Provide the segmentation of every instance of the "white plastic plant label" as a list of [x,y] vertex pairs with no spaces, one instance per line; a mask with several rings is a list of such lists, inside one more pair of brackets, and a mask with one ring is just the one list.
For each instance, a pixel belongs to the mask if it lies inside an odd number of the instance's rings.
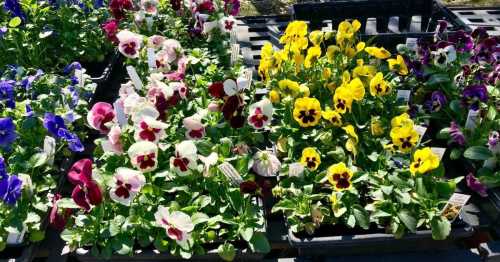
[[413,51],[417,50],[417,46],[418,46],[417,44],[418,38],[407,38],[406,40],[406,44],[407,48]]
[[419,135],[419,140],[417,144],[420,144],[422,140],[424,135],[425,135],[427,128],[427,127],[419,125],[415,125],[415,127],[414,128]]
[[480,111],[478,110],[474,110],[470,109],[468,113],[465,125],[465,128],[471,130],[476,128],[479,123],[480,119],[479,115],[480,113]]
[[399,102],[408,104],[406,103],[408,103],[410,99],[411,91],[409,90],[397,90],[397,95],[396,100]]
[[248,68],[243,71],[243,76],[246,80],[247,86],[244,87],[245,91],[246,90],[250,89],[253,78],[253,73],[252,69]]
[[146,24],[148,31],[151,31],[153,24],[153,18],[149,16],[145,18]]
[[230,61],[231,65],[234,65],[238,60],[240,49],[240,45],[236,44],[232,44],[231,47],[231,56]]
[[21,232],[12,233],[14,232],[9,232],[9,233],[7,237],[7,244],[12,245],[17,245],[22,243],[24,239],[24,236],[27,230],[25,226]]
[[118,100],[113,103],[113,107],[115,111],[119,126],[122,127],[126,126],[128,121],[127,122],[127,117],[124,111],[123,105],[122,105]]
[[156,69],[156,57],[155,50],[152,48],[147,48],[147,52],[148,64],[150,69]]
[[138,74],[136,70],[133,66],[127,66],[126,69],[129,76],[134,85],[137,90],[141,90],[143,87],[143,85],[141,79],[140,79]]
[[243,179],[239,173],[230,163],[226,162],[224,162],[218,166],[218,168],[230,181],[234,186],[239,186],[243,181]]
[[431,151],[438,156],[440,161],[441,161],[443,157],[445,152],[446,152],[446,148],[435,147],[431,147]]
[[78,83],[81,86],[79,87],[83,87],[84,85],[84,78],[83,74],[84,74],[83,70],[79,69],[75,69],[75,72],[74,73],[77,79]]
[[455,193],[449,198],[448,202],[443,209],[441,214],[447,218],[450,222],[452,222],[457,218],[460,213],[460,212],[470,198],[470,195]]
[[230,42],[233,46],[233,44],[237,44],[237,34],[235,29],[234,28],[233,26],[233,30],[230,31]]

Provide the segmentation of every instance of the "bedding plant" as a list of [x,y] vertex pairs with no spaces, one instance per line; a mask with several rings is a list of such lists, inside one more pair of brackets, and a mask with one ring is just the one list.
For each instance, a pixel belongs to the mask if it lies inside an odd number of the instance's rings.
[[279,201],[273,208],[273,212],[283,212],[290,228],[295,233],[314,235],[320,227],[325,230],[332,226],[336,226],[391,233],[397,238],[420,229],[430,228],[434,239],[446,239],[451,229],[451,223],[440,213],[460,178],[450,180],[443,178],[444,170],[438,155],[430,148],[423,145],[419,131],[420,118],[412,118],[407,101],[398,92],[410,72],[402,55],[394,55],[382,47],[373,46],[357,40],[357,32],[361,25],[357,20],[340,22],[337,32],[308,31],[306,22],[292,21],[280,39],[283,49],[273,50],[271,44],[265,44],[262,49],[259,73],[266,88],[270,90],[268,97],[274,103],[275,116],[270,135],[280,159],[284,162],[279,175],[280,184],[272,190]]
[[[199,59],[199,63],[180,63],[194,60],[182,47],[178,41],[164,37],[155,49],[156,53],[163,53],[161,63],[147,64],[139,47],[134,56],[127,47],[142,46],[143,36],[127,31],[139,37],[130,39],[139,45],[127,45],[125,40],[120,39],[119,49],[131,59],[130,63],[136,63],[138,70],[140,83],[135,80],[122,84],[118,98],[113,104],[97,103],[88,114],[88,124],[106,136],[96,142],[98,146],[93,159],[84,159],[75,163],[67,176],[75,186],[71,199],[62,199],[57,202],[54,210],[66,225],[61,237],[67,244],[66,251],[88,252],[96,256],[109,257],[113,254],[132,255],[139,249],[150,248],[184,258],[205,254],[215,248],[223,260],[233,260],[241,248],[266,254],[270,248],[264,233],[264,219],[258,197],[270,193],[270,188],[256,181],[255,175],[269,173],[268,152],[262,151],[263,131],[272,120],[273,108],[269,100],[254,101],[251,96],[254,92],[242,68],[238,66],[224,72],[205,59]],[[75,210],[69,218],[65,216],[67,210]]]
[[434,129],[436,138],[443,140],[451,150],[449,156],[450,160],[465,159],[467,173],[466,180],[468,186],[482,196],[487,196],[487,187],[498,187],[500,181],[498,159],[500,151],[498,144],[500,121],[498,112],[500,100],[500,43],[497,37],[489,36],[483,28],[479,28],[470,33],[459,31],[455,33],[446,33],[446,23],[442,22],[438,28],[433,41],[420,41],[414,50],[402,47],[400,49],[411,68],[412,76],[405,80],[409,85],[414,86],[413,104],[416,112],[429,118],[429,122]]
[[98,28],[106,20],[107,12],[102,0],[90,1],[84,0],[66,1],[5,0],[1,2],[2,8],[0,15],[2,19],[0,23],[0,65],[16,64],[26,67],[36,67],[57,72],[66,65],[76,60],[84,64],[102,63],[108,54],[112,53],[112,45],[106,40],[104,32]]
[[0,219],[0,250],[4,249],[6,245],[40,241],[44,238],[46,221],[52,201],[60,197],[53,194],[63,172],[68,158],[74,153],[83,151],[84,147],[81,141],[84,137],[83,129],[87,110],[87,102],[96,87],[88,79],[82,68],[77,64],[73,64],[74,70],[68,70],[67,75],[46,74],[41,70],[34,70],[16,66],[9,66],[2,71],[0,81]]

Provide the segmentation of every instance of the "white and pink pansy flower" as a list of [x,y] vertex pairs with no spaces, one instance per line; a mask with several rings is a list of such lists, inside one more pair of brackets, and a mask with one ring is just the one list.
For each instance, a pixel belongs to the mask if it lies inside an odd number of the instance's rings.
[[146,181],[145,176],[140,172],[129,168],[119,167],[114,175],[113,179],[109,193],[111,199],[126,206],[130,206],[131,203],[135,197],[140,191]]
[[268,151],[260,151],[255,154],[253,158],[254,162],[252,168],[255,173],[261,176],[266,177],[271,177],[276,175],[280,169],[281,165],[281,163],[277,157],[272,153]]
[[183,123],[184,127],[186,131],[185,135],[187,139],[193,140],[202,139],[205,135],[205,128],[201,121],[201,118],[197,115],[192,115],[194,116],[184,118]]
[[210,172],[209,171],[211,166],[213,166],[216,164],[217,164],[219,157],[217,153],[215,152],[213,152],[208,156],[199,155],[199,157],[200,161],[204,164],[203,173],[204,176],[206,177],[210,176]]
[[168,208],[163,206],[159,206],[158,210],[155,214],[155,219],[158,226],[166,229],[167,235],[178,243],[184,242],[188,240],[190,236],[190,232],[194,231],[194,224],[191,219],[187,214],[180,211],[175,211],[171,212]]
[[250,104],[249,110],[248,123],[253,127],[256,129],[261,129],[269,125],[272,120],[272,116],[274,111],[271,101],[266,98],[262,100],[251,105]]
[[121,85],[119,91],[119,95],[120,99],[124,100],[126,98],[130,95],[134,94],[138,94],[137,93],[135,90],[133,83],[130,81],[127,82]]
[[147,141],[140,141],[142,142],[137,142],[132,145],[128,150],[128,154],[131,160],[132,165],[138,169],[143,172],[147,172],[155,170],[157,168],[158,154],[158,149],[157,145],[151,142]]
[[158,49],[162,47],[164,42],[165,42],[166,38],[164,36],[158,35],[153,35],[148,38],[148,46],[153,48]]
[[119,51],[125,56],[129,58],[136,58],[139,56],[139,52],[143,40],[141,35],[132,32],[127,30],[122,30],[115,36],[117,37],[119,42],[118,47]]
[[198,159],[197,150],[196,146],[193,141],[189,140],[185,140],[175,146],[175,156],[171,157],[170,162],[171,168],[175,170],[181,176],[190,174],[190,170],[197,169],[197,163],[196,163]]
[[219,21],[219,29],[222,31],[220,32],[230,33],[235,28],[236,24],[236,19],[232,16],[227,16],[229,17],[224,17],[220,20]]
[[159,3],[159,1],[157,0],[141,0],[141,7],[145,12],[146,13],[154,16],[157,15],[158,10],[157,7]]
[[224,90],[227,96],[233,96],[243,92],[248,86],[250,81],[243,77],[238,77],[236,80],[232,79],[226,79],[223,84]]
[[181,99],[186,99],[188,94],[188,89],[184,82],[172,82],[168,85],[175,91],[173,92],[178,92],[179,95]]
[[149,117],[153,119],[157,119],[158,118],[160,114],[156,108],[151,104],[151,103],[148,102],[141,104],[140,107],[136,107],[132,113],[132,120],[134,123],[138,123],[144,119],[145,117]]
[[124,113],[128,115],[132,114],[137,108],[141,108],[142,106],[143,105],[148,104],[148,101],[143,97],[136,93],[132,93],[127,96],[123,101],[123,105]]
[[136,141],[148,141],[156,143],[161,139],[165,137],[165,130],[168,126],[168,125],[149,116],[145,116],[145,117],[136,123],[136,125],[134,137]]
[[178,41],[174,39],[168,39],[163,42],[163,49],[168,55],[169,59],[169,63],[171,63],[183,56],[183,49],[179,41]]
[[101,144],[104,152],[111,152],[117,154],[122,154],[123,152],[123,145],[120,138],[121,134],[121,129],[119,125],[113,125],[115,126],[111,127],[110,131],[108,134],[108,138],[104,140]]
[[107,124],[115,119],[115,113],[112,105],[108,103],[104,102],[99,102],[94,104],[92,108],[87,115],[87,123],[93,128],[99,131],[103,134],[107,134],[110,129]]

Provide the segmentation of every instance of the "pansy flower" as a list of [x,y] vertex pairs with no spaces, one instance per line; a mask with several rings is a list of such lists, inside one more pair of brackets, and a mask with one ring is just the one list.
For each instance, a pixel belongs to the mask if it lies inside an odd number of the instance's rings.
[[383,47],[368,46],[363,50],[369,54],[369,55],[374,57],[378,59],[386,59],[390,57],[391,55],[392,54]]
[[487,197],[488,195],[487,187],[476,177],[471,173],[469,173],[465,178],[467,186],[472,190],[477,193],[482,197]]
[[221,32],[229,33],[235,28],[236,24],[236,19],[232,16],[228,16],[230,17],[223,17],[223,18],[219,20],[219,28]]
[[372,135],[375,136],[380,136],[384,134],[384,129],[382,121],[381,122],[380,117],[376,116],[374,117],[372,117],[370,123],[370,130]]
[[135,197],[140,191],[146,181],[145,177],[141,172],[134,170],[128,168],[120,167],[115,172],[109,193],[111,199],[126,206],[130,206]]
[[82,159],[73,164],[71,168],[68,173],[68,180],[76,187],[73,189],[72,196],[74,202],[87,212],[90,211],[92,206],[96,206],[101,203],[103,198],[101,190],[97,183],[93,180],[92,175],[92,161],[89,159]]
[[168,125],[149,116],[145,116],[145,117],[136,123],[136,125],[134,137],[136,141],[148,141],[156,143],[165,136],[165,130],[168,126]]
[[117,35],[119,27],[119,20],[115,19],[112,19],[105,22],[101,25],[101,27],[105,34],[107,39],[113,43],[114,44],[118,44],[119,42]]
[[11,80],[1,80],[0,83],[0,101],[4,101],[6,107],[13,109],[15,108],[15,97],[14,86],[15,82]]
[[384,77],[383,73],[379,72],[370,80],[370,94],[373,96],[381,96],[386,95],[389,91],[390,90],[388,82],[385,79],[384,81]]
[[0,154],[0,180],[1,180],[7,177],[8,173],[7,175],[7,167],[4,159]]
[[193,140],[202,139],[205,135],[205,127],[202,123],[200,118],[196,115],[194,116],[188,117],[183,119],[183,125],[186,130],[185,135],[187,139]]
[[321,47],[317,46],[312,46],[307,50],[307,54],[305,58],[304,65],[305,68],[309,68],[318,60],[321,55]]
[[7,117],[5,118],[0,118],[0,147],[6,148],[10,147],[10,146],[16,139],[17,138],[16,127],[11,117]]
[[408,152],[415,146],[419,139],[419,135],[417,131],[412,127],[414,126],[403,126],[405,127],[397,128],[392,128],[390,134],[391,140],[392,138],[392,143],[401,151],[405,153]]
[[123,30],[116,34],[116,36],[119,42],[118,47],[119,51],[125,56],[129,58],[137,58],[139,55],[139,51],[141,47],[142,41],[142,36],[127,30]]
[[74,152],[83,152],[85,148],[84,147],[79,138],[76,134],[70,132],[69,130],[65,129],[59,129],[58,132],[58,137],[59,137],[65,140],[68,144],[69,149]]
[[465,141],[465,137],[457,123],[454,121],[452,121],[450,125],[450,135],[452,142],[453,142],[461,146],[465,145],[466,139]]
[[253,159],[254,161],[253,163],[252,170],[257,174],[261,176],[268,177],[274,176],[278,173],[279,169],[280,171],[281,163],[277,157],[272,153],[268,151],[259,151],[254,155]]
[[164,36],[158,35],[153,35],[148,38],[147,43],[148,47],[152,47],[156,49],[158,49],[162,47],[164,42],[165,42],[166,38]]
[[322,112],[322,117],[334,126],[337,127],[343,126],[342,125],[342,116],[337,111],[333,110],[329,107],[325,107],[327,108],[323,111]]
[[197,165],[198,156],[197,154],[197,150],[196,146],[193,141],[189,140],[185,140],[175,146],[175,151],[174,156],[170,158],[170,164],[171,168],[175,170],[179,175],[185,175],[189,174],[189,171],[196,169]]
[[348,151],[353,153],[354,157],[355,155],[356,157],[357,153],[358,136],[353,125],[348,125],[342,128],[346,133],[348,137],[347,141],[346,142],[345,147]]
[[244,124],[243,110],[244,106],[244,100],[242,96],[243,91],[247,88],[248,84],[248,80],[242,77],[237,78],[239,79],[228,79],[224,81],[223,85],[224,91],[226,95],[224,99],[225,101],[221,109],[221,110],[226,121],[229,121],[230,125],[234,128],[241,128]]
[[109,8],[115,19],[120,20],[124,18],[125,18],[125,14],[126,10],[132,10],[133,8],[133,2],[130,0],[111,0],[109,4]]
[[170,210],[163,206],[159,206],[158,210],[155,214],[155,218],[156,222],[159,227],[165,228],[167,235],[178,243],[182,243],[188,241],[186,240],[190,237],[190,233],[194,230],[194,225],[191,219],[187,214],[180,211],[176,211],[170,212]]
[[311,147],[307,147],[303,149],[302,154],[300,159],[300,163],[311,171],[315,171],[319,166],[321,163],[321,158],[318,152],[315,148]]
[[348,190],[352,187],[352,183],[351,179],[353,175],[353,172],[348,168],[346,166],[343,162],[341,162],[330,166],[327,171],[327,176],[328,180],[332,186],[333,186],[335,191],[343,191]]
[[58,201],[62,198],[60,194],[55,194],[52,198],[51,203],[52,201],[52,206],[51,210],[49,214],[49,225],[53,228],[60,231],[64,230],[68,220],[72,213],[72,209],[64,209],[60,211],[59,212]]
[[435,153],[433,153],[430,147],[426,147],[421,149],[416,150],[413,156],[413,160],[411,164],[410,165],[410,171],[413,175],[420,174],[424,174],[438,168],[440,163],[439,158]]
[[447,65],[455,61],[457,57],[456,55],[456,51],[453,45],[449,45],[445,47],[437,49],[436,51],[432,51],[431,53],[433,57],[434,61],[434,64],[439,67],[442,68],[446,67]]
[[462,103],[469,106],[471,108],[469,109],[478,110],[480,101],[481,102],[487,102],[489,98],[487,90],[485,85],[484,85],[478,84],[480,85],[472,85],[465,88],[462,92]]
[[447,104],[447,100],[445,95],[442,91],[438,90],[432,92],[430,99],[425,102],[425,107],[431,112],[438,112]]
[[394,71],[400,75],[404,76],[408,74],[408,69],[404,59],[401,55],[397,55],[396,59],[391,59],[393,58],[387,59],[387,61],[389,65],[389,69],[392,71]]
[[7,175],[7,176],[2,179],[0,179],[0,200],[9,205],[15,205],[17,201],[20,197],[21,196],[22,184],[23,184],[21,179],[14,175],[10,176]]
[[157,0],[141,0],[141,7],[146,13],[154,16],[157,14],[158,10],[159,1]]
[[262,100],[251,105],[250,104],[249,111],[248,122],[253,128],[257,129],[261,129],[270,124],[274,110],[272,104],[268,98]]
[[239,14],[240,10],[240,0],[224,0],[224,9],[225,13],[231,15],[231,16],[235,16]]
[[143,172],[149,172],[155,170],[157,166],[158,162],[158,149],[157,145],[151,142],[147,141],[141,141],[133,144],[128,150],[128,154],[131,160],[132,165],[138,169]]
[[99,131],[103,134],[107,134],[110,130],[106,123],[112,122],[115,117],[115,113],[112,105],[108,103],[104,102],[97,102],[90,110],[87,115],[87,121],[90,126],[95,129]]
[[318,124],[321,117],[321,106],[319,101],[316,98],[305,97],[296,99],[294,104],[293,115],[294,119],[298,122],[300,126],[305,127],[309,127],[314,126]]
[[110,130],[110,131],[107,135],[107,139],[102,142],[102,148],[104,152],[112,152],[116,154],[122,154],[123,152],[123,145],[120,138],[121,134],[121,129],[119,125],[114,125]]

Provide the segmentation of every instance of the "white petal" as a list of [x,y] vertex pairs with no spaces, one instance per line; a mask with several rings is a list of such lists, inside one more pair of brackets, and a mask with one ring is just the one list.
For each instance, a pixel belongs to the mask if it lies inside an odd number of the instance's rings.
[[231,96],[236,95],[238,92],[238,87],[236,82],[232,79],[226,79],[223,84],[226,95]]

